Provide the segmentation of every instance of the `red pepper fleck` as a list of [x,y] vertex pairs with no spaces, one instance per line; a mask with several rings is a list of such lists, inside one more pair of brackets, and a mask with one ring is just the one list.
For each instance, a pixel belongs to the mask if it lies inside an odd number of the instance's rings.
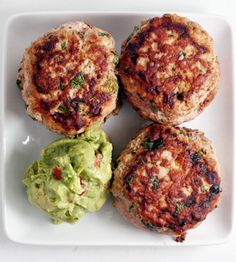
[[53,177],[57,180],[61,180],[62,178],[62,173],[60,168],[56,166],[55,166],[52,171],[52,173]]
[[101,153],[98,153],[94,162],[95,167],[98,168],[99,168],[103,157]]
[[85,191],[81,192],[83,193],[77,194],[80,196],[84,195]]
[[84,183],[84,178],[80,176],[79,178],[80,180],[80,184],[84,187],[84,191],[77,195],[81,196],[85,194],[86,192],[86,183]]

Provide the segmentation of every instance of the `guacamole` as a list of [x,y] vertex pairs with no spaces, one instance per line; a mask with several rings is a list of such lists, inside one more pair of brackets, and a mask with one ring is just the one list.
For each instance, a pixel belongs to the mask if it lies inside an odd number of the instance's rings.
[[93,212],[101,208],[107,199],[109,192],[109,184],[112,174],[111,165],[112,145],[108,140],[106,134],[100,129],[95,128],[86,131],[78,137],[73,139],[69,138],[61,138],[48,145],[42,152],[40,160],[34,161],[25,172],[23,182],[25,185],[29,201],[34,205],[45,211],[52,219],[54,223],[59,223],[64,222],[75,223],[86,211]]

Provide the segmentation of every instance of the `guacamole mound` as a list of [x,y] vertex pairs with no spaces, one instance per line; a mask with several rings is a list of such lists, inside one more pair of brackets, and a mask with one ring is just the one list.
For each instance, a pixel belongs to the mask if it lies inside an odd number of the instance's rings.
[[112,149],[112,145],[108,140],[106,134],[100,129],[89,129],[78,137],[73,139],[69,138],[65,138],[59,139],[48,145],[42,152],[40,160],[35,161],[29,166],[24,175],[23,182],[25,185],[29,201],[34,205],[45,211],[52,219],[54,223],[59,223],[64,222],[75,223],[86,211],[93,212],[101,208],[107,199],[109,192],[109,184],[112,174],[111,165]]

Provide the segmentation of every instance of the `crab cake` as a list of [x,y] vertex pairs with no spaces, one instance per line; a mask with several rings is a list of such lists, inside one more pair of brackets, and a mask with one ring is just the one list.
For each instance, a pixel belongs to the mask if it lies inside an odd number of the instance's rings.
[[217,161],[209,140],[199,131],[186,128],[181,128],[170,126],[164,126],[157,124],[153,124],[142,129],[121,154],[117,161],[117,167],[114,172],[114,180],[112,186],[112,192],[114,197],[113,204],[123,216],[137,227],[150,230],[173,235],[177,241],[184,241],[187,230],[196,226],[205,219],[209,212],[217,207],[220,197],[220,182],[221,180]]
[[58,28],[52,30],[33,42],[30,47],[26,49],[20,67],[18,75],[17,83],[21,90],[23,98],[27,107],[27,113],[35,119],[41,122],[51,130],[69,136],[73,136],[84,131],[88,127],[102,124],[105,118],[111,114],[116,108],[117,100],[118,86],[115,69],[118,59],[114,48],[115,42],[111,35],[107,32],[83,22],[74,22],[62,25]]
[[194,118],[211,102],[216,95],[219,77],[219,66],[212,39],[204,29],[198,24],[180,16],[167,14],[161,17],[156,17],[141,23],[140,27],[135,27],[133,32],[123,44],[121,54],[119,69],[120,78],[129,101],[142,117],[159,123],[176,125]]

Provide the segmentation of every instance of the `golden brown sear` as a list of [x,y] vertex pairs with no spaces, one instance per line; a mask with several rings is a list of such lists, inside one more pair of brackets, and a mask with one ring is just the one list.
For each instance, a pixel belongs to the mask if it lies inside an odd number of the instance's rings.
[[176,125],[194,118],[212,101],[217,91],[217,86],[219,78],[219,67],[212,39],[208,34],[201,26],[183,17],[168,14],[161,17],[156,17],[143,22],[139,27],[135,27],[134,32],[125,41],[122,46],[119,70],[120,77],[124,87],[127,98],[140,115],[145,118],[159,123]]
[[112,191],[114,198],[113,204],[125,218],[138,227],[145,229],[173,235],[177,241],[184,241],[187,230],[196,226],[205,219],[209,212],[216,208],[219,202],[221,189],[220,184],[221,180],[217,161],[209,140],[199,131],[190,129],[153,124],[142,129],[138,134],[128,145],[117,160],[117,166],[114,172],[114,180],[112,186]]
[[84,131],[89,126],[102,124],[105,118],[116,108],[118,87],[115,71],[117,60],[117,56],[114,48],[115,42],[110,34],[98,28],[94,27],[82,22],[72,22],[64,25],[47,33],[32,43],[30,47],[26,49],[20,67],[17,81],[22,91],[22,95],[27,107],[28,114],[45,125],[53,131],[69,136],[73,136]]

